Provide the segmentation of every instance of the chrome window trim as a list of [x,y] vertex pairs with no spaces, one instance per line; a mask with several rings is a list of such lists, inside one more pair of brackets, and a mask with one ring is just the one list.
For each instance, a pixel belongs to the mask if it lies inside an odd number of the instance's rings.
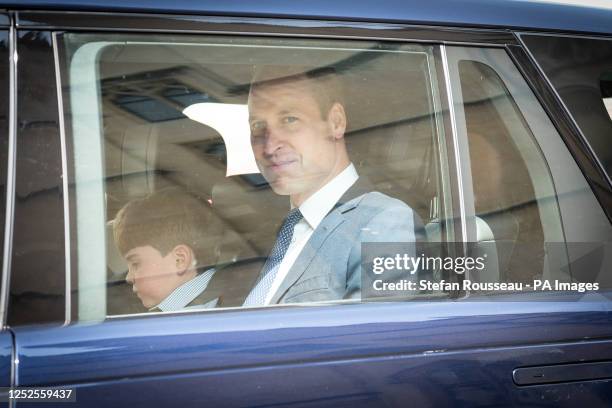
[[52,33],[52,43],[54,59],[55,75],[57,93],[58,111],[58,124],[60,136],[62,178],[64,225],[65,272],[65,318],[64,325],[68,325],[71,321],[71,310],[72,306],[71,293],[71,254],[70,217],[69,200],[68,177],[67,150],[62,89],[59,61],[59,53],[57,43],[57,33]]
[[17,69],[18,57],[16,41],[17,42],[16,31],[12,25],[9,29],[9,130],[7,172],[7,181],[4,241],[1,284],[2,290],[0,294],[0,327],[6,328],[8,303],[10,287],[10,273],[12,257],[12,245],[14,225],[15,191],[16,161],[16,152],[17,114],[16,110],[17,102]]
[[445,84],[448,101],[448,105],[453,143],[454,157],[455,159],[459,207],[459,215],[461,227],[461,239],[464,251],[467,251],[467,242],[468,238],[466,206],[464,192],[464,177],[461,163],[459,139],[454,102],[454,98],[446,49],[446,45],[441,45],[440,49],[444,75]]
[[[5,255],[3,259],[1,284],[2,290],[0,297],[0,325],[2,329],[6,329],[8,306],[8,301],[10,290],[10,272],[12,261],[12,246],[14,223],[15,189],[16,163],[17,104],[17,65],[18,61],[17,46],[17,38],[14,23],[9,28],[9,133],[7,167],[6,215],[4,237],[5,238],[3,251]],[[11,362],[10,373],[10,385],[13,386],[17,385],[19,363],[15,340],[12,332],[7,332],[12,338]],[[9,404],[11,408],[16,406],[16,400],[11,400]],[[11,23],[14,19],[11,15]]]
[[[612,176],[607,174],[603,165],[587,138],[571,113],[571,111],[565,103],[552,83],[529,48],[522,39],[522,35],[542,35],[539,33],[515,33],[520,43],[520,44],[527,54],[531,61],[538,71],[541,77],[543,77],[558,102],[563,108],[572,124],[580,136],[581,140],[586,146],[592,158],[596,163],[609,185],[612,186]],[[565,35],[564,37],[573,38],[592,38],[601,40],[604,39],[611,40],[608,38],[599,38],[580,36]],[[551,34],[544,34],[548,36],[554,36]]]

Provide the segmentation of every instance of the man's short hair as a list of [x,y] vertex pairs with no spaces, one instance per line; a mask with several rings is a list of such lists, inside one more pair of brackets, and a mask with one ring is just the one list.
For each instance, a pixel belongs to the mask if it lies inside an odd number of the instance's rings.
[[165,257],[172,249],[181,244],[189,246],[193,251],[200,266],[214,261],[214,246],[215,238],[210,239],[217,231],[216,222],[213,218],[212,210],[206,202],[183,190],[169,189],[153,193],[143,198],[132,200],[122,207],[117,214],[113,222],[113,231],[115,242],[122,256],[134,248],[150,245],[159,251]]
[[304,81],[309,84],[314,98],[318,104],[323,118],[326,119],[329,112],[334,103],[344,104],[342,85],[338,73],[334,67],[327,67],[280,65],[262,65],[254,67],[254,73],[251,80],[250,91],[258,87],[269,85],[275,85],[300,81]]

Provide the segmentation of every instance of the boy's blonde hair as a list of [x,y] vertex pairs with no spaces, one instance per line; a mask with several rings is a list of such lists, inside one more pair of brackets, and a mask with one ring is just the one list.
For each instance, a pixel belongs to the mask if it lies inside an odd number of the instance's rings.
[[215,224],[210,206],[193,195],[183,191],[174,189],[156,192],[146,197],[130,201],[119,210],[113,222],[113,233],[116,245],[123,256],[133,248],[150,245],[159,251],[165,257],[172,249],[181,244],[189,246],[193,251],[200,266],[214,261],[215,245],[217,238]]

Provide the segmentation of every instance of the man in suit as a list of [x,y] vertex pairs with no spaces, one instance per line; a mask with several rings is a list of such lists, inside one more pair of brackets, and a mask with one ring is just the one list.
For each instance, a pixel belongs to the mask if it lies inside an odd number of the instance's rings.
[[361,242],[416,242],[422,236],[422,225],[414,211],[403,202],[372,190],[359,176],[349,157],[344,136],[348,124],[338,77],[333,68],[283,67],[264,67],[256,73],[251,83],[248,102],[252,147],[259,169],[276,194],[289,196],[291,210],[280,230],[275,244],[255,286],[245,301],[245,306],[258,306],[271,304],[336,300],[341,299],[359,299],[361,295]]

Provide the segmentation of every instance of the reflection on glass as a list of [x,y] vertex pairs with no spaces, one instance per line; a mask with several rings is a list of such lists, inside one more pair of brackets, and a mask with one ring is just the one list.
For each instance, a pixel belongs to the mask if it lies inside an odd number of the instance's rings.
[[[347,183],[331,184],[319,217],[305,216],[312,221],[312,240],[326,242],[315,250],[303,250],[314,255],[310,270],[301,275],[289,270],[286,276],[297,278],[291,283],[277,282],[278,291],[284,290],[293,296],[267,296],[267,304],[344,300],[360,293],[358,247],[366,240],[412,241],[426,230],[429,238],[438,242],[451,198],[443,196],[441,185],[449,180],[439,162],[446,160],[438,149],[443,139],[436,121],[435,71],[432,46],[351,41],[283,40],[266,38],[185,36],[179,39],[163,35],[117,34],[65,34],[69,54],[88,47],[97,51],[74,60],[87,79],[81,88],[66,86],[70,102],[95,112],[86,120],[73,115],[73,138],[83,142],[78,146],[98,145],[99,157],[82,164],[82,154],[74,154],[75,168],[97,169],[103,190],[97,201],[106,213],[104,217],[93,216],[78,198],[74,204],[83,230],[94,230],[94,224],[102,227],[119,216],[121,207],[169,190],[191,192],[210,208],[211,225],[221,226],[218,233],[206,226],[200,245],[218,250],[209,269],[217,269],[205,291],[223,307],[241,306],[254,286],[251,278],[259,276],[277,240],[281,224],[290,209],[297,188],[318,195],[326,181],[330,183],[343,173],[326,173],[342,155],[341,170],[351,169]],[[85,300],[96,316],[124,314],[147,310],[133,294],[125,263],[122,254],[113,250],[114,240],[104,239],[107,262],[88,250],[101,247],[98,237],[79,235],[79,259],[86,259],[98,278],[94,281],[79,269],[77,277],[99,289]],[[256,68],[272,66],[293,70],[307,68],[318,76],[307,85],[324,84],[317,93],[308,87],[289,95],[274,93],[273,105],[279,111],[295,110],[280,119],[252,96]],[[261,123],[253,124],[253,109],[257,111],[272,136],[280,136],[291,145],[291,154],[277,159],[262,175],[267,159],[257,138]],[[327,215],[340,212],[343,188],[351,188],[355,176],[363,189],[354,198],[368,195],[363,207],[347,209],[344,222],[328,230],[335,233],[323,240]],[[318,99],[332,90],[319,74],[333,72],[342,98],[326,106]],[[74,183],[82,188],[88,182],[77,171]],[[258,98],[271,96],[271,88],[260,86]],[[98,135],[82,137],[81,129],[86,126]],[[293,177],[277,177],[288,168]],[[162,211],[151,211],[154,217],[166,217]],[[302,122],[305,107],[309,111],[308,121]],[[303,252],[296,250],[296,266]],[[409,233],[393,235],[395,228]],[[155,248],[162,256],[172,253]],[[283,132],[274,132],[284,123]],[[284,88],[291,84],[282,78]],[[347,279],[349,267],[354,273]],[[341,156],[338,141],[343,143]]]
[[227,167],[226,176],[255,173],[259,173],[250,143],[250,131],[248,121],[248,110],[246,105],[240,104],[206,103],[198,103],[189,106],[182,111],[189,118],[203,124],[209,126],[217,131],[223,139],[227,153]]

